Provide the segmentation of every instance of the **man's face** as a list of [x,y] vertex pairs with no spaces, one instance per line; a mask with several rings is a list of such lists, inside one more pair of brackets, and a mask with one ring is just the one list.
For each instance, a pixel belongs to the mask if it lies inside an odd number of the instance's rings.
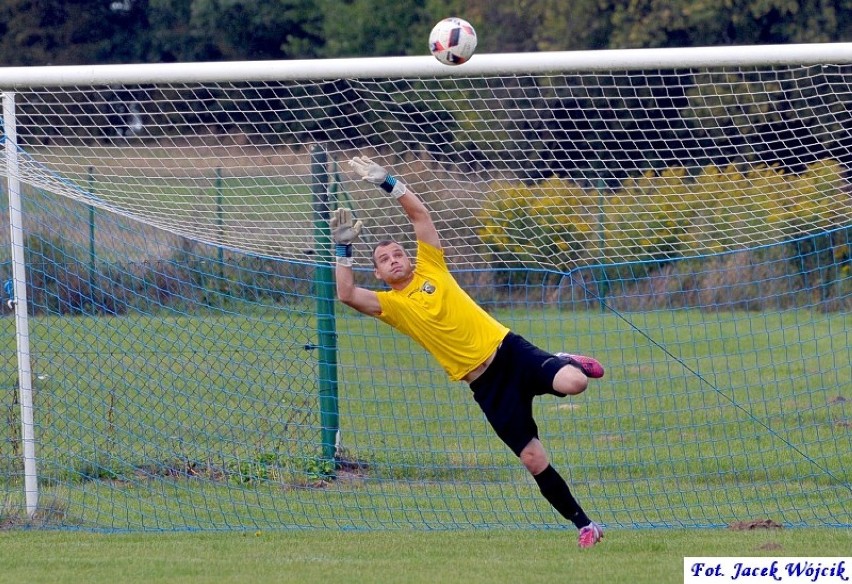
[[410,277],[413,271],[413,267],[409,258],[405,251],[400,244],[396,242],[380,246],[374,251],[375,276],[390,285],[406,281]]

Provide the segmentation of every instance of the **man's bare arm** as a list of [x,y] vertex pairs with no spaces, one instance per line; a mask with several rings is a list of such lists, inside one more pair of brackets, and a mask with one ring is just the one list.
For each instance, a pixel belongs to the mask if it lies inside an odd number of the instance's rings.
[[437,230],[425,205],[418,195],[397,178],[388,173],[386,169],[366,157],[354,157],[350,162],[350,166],[366,181],[378,186],[386,192],[396,197],[412,224],[417,239],[437,248],[440,248],[440,240]]
[[331,215],[330,226],[335,246],[336,265],[335,270],[335,278],[338,298],[344,303],[361,312],[375,317],[381,313],[381,309],[376,292],[355,286],[352,264],[352,248],[354,243],[358,241],[363,225],[361,221],[354,221],[354,216],[350,209],[342,207],[335,210]]
[[335,275],[338,300],[362,313],[372,316],[378,316],[381,312],[381,307],[376,292],[356,286],[354,280],[354,274],[351,265],[347,262],[338,260],[336,264]]
[[440,239],[439,235],[429,212],[427,208],[419,196],[410,189],[410,187],[406,187],[406,192],[398,198],[399,202],[412,224],[417,240],[424,242],[436,248],[441,248]]

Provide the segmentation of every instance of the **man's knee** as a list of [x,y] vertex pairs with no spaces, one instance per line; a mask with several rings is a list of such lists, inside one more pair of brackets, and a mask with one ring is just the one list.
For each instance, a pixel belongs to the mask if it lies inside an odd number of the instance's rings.
[[576,395],[585,391],[588,386],[588,377],[581,371],[575,367],[568,365],[561,368],[557,373],[553,381],[553,389],[557,392],[563,395]]
[[520,460],[532,475],[537,475],[546,469],[549,464],[547,454],[541,443],[538,439],[534,439],[520,452]]

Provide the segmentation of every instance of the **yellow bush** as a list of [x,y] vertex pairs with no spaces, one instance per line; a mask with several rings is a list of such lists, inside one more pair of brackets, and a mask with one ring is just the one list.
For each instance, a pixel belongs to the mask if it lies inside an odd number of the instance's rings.
[[[544,267],[565,271],[583,265],[645,261],[664,261],[676,257],[695,256],[777,243],[808,234],[821,232],[852,223],[852,196],[841,165],[832,160],[816,162],[799,175],[789,175],[777,168],[763,166],[746,168],[709,166],[693,177],[682,167],[644,174],[624,182],[617,190],[605,191],[583,188],[568,180],[556,178],[532,185],[518,182],[494,183],[489,203],[481,210],[479,236],[496,259],[510,266]],[[834,250],[834,255],[849,258],[848,244]]]

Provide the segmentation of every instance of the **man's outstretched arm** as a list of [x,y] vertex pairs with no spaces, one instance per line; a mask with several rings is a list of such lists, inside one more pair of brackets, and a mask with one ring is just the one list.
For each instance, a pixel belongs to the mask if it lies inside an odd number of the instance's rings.
[[387,170],[366,157],[354,157],[350,162],[350,166],[366,181],[378,186],[388,193],[396,197],[412,224],[417,240],[422,241],[436,248],[441,248],[439,235],[428,210],[417,194],[401,181],[386,171]]
[[345,304],[367,315],[376,316],[381,313],[381,307],[375,292],[355,285],[352,264],[352,246],[359,238],[362,227],[362,221],[353,223],[351,210],[344,208],[339,208],[333,212],[331,220],[332,237],[335,243],[335,253],[336,257],[335,278],[338,298]]

